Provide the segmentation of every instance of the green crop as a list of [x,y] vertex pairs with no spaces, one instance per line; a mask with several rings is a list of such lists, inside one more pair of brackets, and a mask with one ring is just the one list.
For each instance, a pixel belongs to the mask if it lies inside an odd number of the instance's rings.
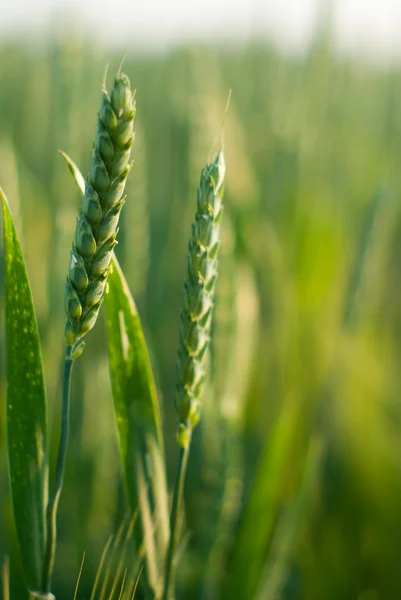
[[129,159],[134,138],[133,126],[135,114],[135,101],[127,76],[119,74],[114,83],[110,96],[103,90],[101,107],[99,112],[97,129],[89,175],[86,183],[81,214],[77,219],[75,242],[72,250],[65,294],[65,308],[68,319],[65,334],[68,345],[72,347],[87,333],[94,327],[103,301],[113,250],[117,242],[118,224],[121,210],[125,201],[123,194],[130,169]]
[[[400,316],[400,76],[396,65],[372,66],[339,55],[330,36],[321,31],[302,55],[286,55],[261,41],[231,48],[182,47],[165,54],[129,53],[123,65],[137,91],[136,138],[128,158],[128,141],[116,135],[123,123],[127,79],[118,73],[120,100],[101,89],[104,60],[97,57],[101,47],[64,33],[37,48],[4,38],[0,43],[0,181],[9,201],[2,194],[3,232],[0,241],[0,551],[2,595],[6,600],[56,596],[57,600],[113,600],[196,599],[369,600],[401,597],[399,505],[401,501]],[[222,188],[211,149],[219,135],[229,88],[234,92],[224,128],[224,212],[219,225]],[[118,177],[133,165],[122,192]],[[56,151],[61,148],[74,181]]]

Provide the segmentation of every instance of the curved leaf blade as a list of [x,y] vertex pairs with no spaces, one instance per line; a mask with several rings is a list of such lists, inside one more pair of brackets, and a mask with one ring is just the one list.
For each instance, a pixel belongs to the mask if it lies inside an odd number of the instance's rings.
[[30,287],[26,268],[8,204],[4,194],[0,188],[0,198],[2,206],[4,227],[5,298],[6,316],[7,430],[8,457],[14,515],[26,583],[31,591],[40,590],[46,533],[45,511],[47,503],[48,464],[47,457],[47,429],[45,388],[40,343]]
[[160,415],[155,385],[145,340],[138,312],[119,264],[114,257],[113,262],[113,271],[108,278],[109,292],[106,298],[106,312],[110,373],[115,414],[119,437],[121,457],[124,471],[128,498],[132,512],[138,510],[140,526],[135,528],[137,545],[142,547],[145,555],[145,577],[152,592],[157,594],[160,590],[162,582],[162,574],[169,533],[168,501],[165,470],[163,441]]
[[287,404],[284,408],[260,456],[257,472],[242,514],[233,544],[233,551],[230,564],[223,585],[223,592],[222,597],[227,600],[233,598],[254,598],[263,573],[263,568],[267,558],[281,502],[283,479],[283,475],[291,461],[293,445],[299,430],[300,416],[300,407]]
[[75,180],[83,196],[85,192],[85,179],[82,174],[80,170],[76,164],[66,153],[61,150],[58,151],[64,159],[70,172]]

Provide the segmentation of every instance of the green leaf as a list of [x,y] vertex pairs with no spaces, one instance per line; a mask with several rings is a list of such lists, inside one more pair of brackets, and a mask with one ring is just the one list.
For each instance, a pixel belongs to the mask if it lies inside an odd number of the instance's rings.
[[298,547],[298,538],[307,515],[313,505],[313,500],[321,473],[322,460],[324,449],[324,441],[320,435],[312,435],[309,442],[301,477],[300,482],[292,499],[287,503],[278,519],[271,550],[263,570],[261,581],[255,600],[263,600],[273,598],[283,598],[285,594],[283,588],[290,572],[291,566],[296,558],[296,554]]
[[20,246],[6,198],[0,188],[0,197],[2,206],[4,223],[4,238],[6,333],[7,379],[7,411],[8,455],[14,515],[22,560],[22,564],[28,588],[32,591],[40,590],[46,533],[45,509],[47,504],[48,476],[46,406],[45,388],[40,343],[30,287],[26,269]]
[[270,438],[262,452],[255,479],[251,488],[249,497],[244,509],[233,546],[233,553],[223,587],[223,598],[227,600],[233,598],[254,598],[263,574],[263,569],[269,550],[279,510],[284,485],[288,485],[288,470],[293,460],[292,454],[301,416],[300,408],[288,404],[276,422]]
[[85,179],[82,174],[80,170],[76,164],[67,154],[60,150],[59,151],[60,153],[65,160],[67,164],[68,168],[73,176],[83,196],[85,192]]
[[363,309],[363,305],[372,294],[366,288],[368,272],[375,244],[378,240],[381,242],[389,237],[382,230],[383,219],[386,223],[385,217],[392,219],[393,213],[387,210],[391,207],[390,203],[393,199],[385,188],[379,188],[372,196],[363,211],[361,224],[359,234],[356,241],[355,253],[351,267],[344,307],[343,324],[344,329],[355,329],[360,319],[361,313]]
[[168,499],[167,495],[163,441],[156,390],[144,336],[139,316],[125,279],[117,260],[113,258],[113,271],[109,277],[109,292],[106,298],[106,317],[108,336],[109,362],[114,407],[119,437],[121,455],[129,501],[132,512],[139,509],[139,526],[135,530],[137,544],[142,546],[145,557],[145,573],[148,585],[155,595],[159,594],[162,583],[162,575],[169,534]]

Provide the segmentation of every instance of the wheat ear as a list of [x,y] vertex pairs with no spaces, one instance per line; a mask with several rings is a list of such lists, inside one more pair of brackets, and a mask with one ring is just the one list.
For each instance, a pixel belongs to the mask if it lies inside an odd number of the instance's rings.
[[188,254],[187,280],[184,286],[184,303],[181,311],[179,345],[176,367],[176,384],[174,400],[176,410],[180,421],[177,436],[180,451],[171,514],[170,539],[166,562],[163,600],[167,600],[174,595],[174,576],[173,567],[178,535],[177,526],[182,498],[192,431],[200,419],[200,400],[205,377],[207,354],[209,345],[214,303],[214,296],[217,273],[217,264],[220,241],[220,225],[223,208],[222,204],[225,172],[225,161],[222,149],[202,172],[197,195],[197,210],[189,243]]
[[103,301],[112,254],[116,243],[120,213],[125,200],[124,195],[125,184],[131,167],[129,163],[131,150],[134,139],[135,95],[132,91],[128,77],[120,73],[116,78],[110,96],[104,89],[100,108],[94,147],[81,212],[77,220],[75,239],[72,250],[65,291],[65,308],[67,316],[65,335],[68,345],[73,347],[73,352],[79,354],[84,349],[80,339],[94,327]]
[[[197,210],[189,243],[187,262],[187,280],[184,286],[184,303],[181,311],[179,345],[176,367],[176,384],[174,402],[181,424],[186,428],[193,428],[199,419],[200,399],[205,378],[206,355],[210,340],[210,334],[214,302],[215,285],[217,276],[217,263],[220,240],[220,225],[223,208],[223,187],[225,171],[224,156],[222,150],[202,172],[197,195]],[[179,436],[183,434],[181,426]]]

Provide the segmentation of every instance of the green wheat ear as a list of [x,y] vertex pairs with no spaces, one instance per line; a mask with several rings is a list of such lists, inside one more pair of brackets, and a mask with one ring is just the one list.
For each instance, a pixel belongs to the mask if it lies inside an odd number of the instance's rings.
[[222,200],[225,171],[224,151],[220,151],[202,172],[197,195],[197,210],[188,247],[188,275],[184,287],[184,300],[181,312],[179,346],[176,367],[176,384],[174,402],[180,421],[176,438],[180,448],[170,519],[170,537],[166,560],[162,600],[168,600],[174,597],[174,569],[176,549],[178,540],[178,518],[181,506],[192,431],[200,419],[200,400],[205,378],[207,351],[209,346],[214,303],[214,295],[217,276],[217,263],[220,240],[220,225],[223,208]]
[[89,173],[85,186],[85,192],[81,212],[77,220],[75,239],[72,249],[65,291],[65,308],[67,316],[65,335],[68,345],[73,347],[73,358],[77,358],[83,350],[82,337],[94,327],[103,301],[113,250],[117,242],[118,225],[120,213],[125,200],[123,195],[127,178],[131,167],[129,163],[131,150],[134,139],[135,95],[131,88],[129,79],[126,75],[119,73],[116,78],[110,96],[104,89],[98,118],[97,129]]
[[200,399],[205,377],[205,367],[207,350],[209,346],[215,287],[217,275],[217,262],[220,239],[220,224],[223,207],[222,203],[225,171],[224,151],[220,151],[209,165],[202,171],[197,196],[197,212],[192,228],[188,251],[188,274],[184,289],[184,301],[180,321],[180,332],[179,347],[176,368],[176,385],[174,402],[181,422],[178,437],[180,445],[186,444],[186,429],[194,427],[199,419]]

